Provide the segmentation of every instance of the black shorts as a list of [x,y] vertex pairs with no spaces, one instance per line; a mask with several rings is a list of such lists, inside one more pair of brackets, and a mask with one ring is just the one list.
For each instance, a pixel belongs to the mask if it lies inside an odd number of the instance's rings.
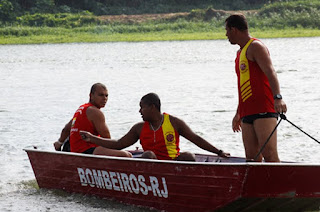
[[88,154],[93,154],[94,151],[96,147],[91,147],[93,148],[90,148],[83,152],[81,153]]
[[256,119],[265,118],[274,118],[278,119],[279,114],[278,113],[274,113],[266,112],[267,113],[263,113],[255,114],[243,117],[242,120],[243,123],[252,124],[253,124],[253,123]]

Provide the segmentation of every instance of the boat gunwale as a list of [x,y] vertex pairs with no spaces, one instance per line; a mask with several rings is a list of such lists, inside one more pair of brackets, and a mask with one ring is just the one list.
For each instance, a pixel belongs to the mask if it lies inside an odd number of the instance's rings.
[[[128,161],[138,161],[150,163],[157,163],[174,164],[197,165],[205,165],[210,166],[214,165],[223,166],[274,166],[320,166],[320,163],[316,163],[294,162],[241,162],[227,162],[221,161],[206,162],[184,161],[177,161],[161,160],[157,160],[138,158],[133,158],[117,157],[113,156],[95,155],[82,154],[82,153],[67,152],[57,151],[43,150],[27,148],[22,149],[27,152],[35,152],[53,154],[62,155],[66,155],[80,157],[94,158],[105,159],[113,160]],[[201,154],[200,155],[210,156],[214,156],[216,155],[211,155]],[[232,157],[235,158],[240,158],[238,157]]]

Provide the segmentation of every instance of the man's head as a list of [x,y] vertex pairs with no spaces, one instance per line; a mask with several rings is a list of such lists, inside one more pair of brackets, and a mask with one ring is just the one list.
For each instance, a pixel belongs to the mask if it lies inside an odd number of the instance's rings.
[[102,108],[106,105],[108,98],[108,91],[105,85],[101,83],[96,83],[92,85],[90,92],[90,99],[89,101],[98,108]]
[[140,108],[139,112],[140,112],[144,121],[149,121],[152,116],[155,115],[155,111],[156,113],[160,113],[161,111],[161,104],[160,99],[158,95],[154,93],[149,93],[147,94],[141,98],[140,104]]
[[236,40],[237,32],[246,33],[248,33],[248,24],[246,19],[244,15],[240,14],[233,14],[235,15],[230,15],[225,21],[226,36],[227,36],[231,44],[236,44]]

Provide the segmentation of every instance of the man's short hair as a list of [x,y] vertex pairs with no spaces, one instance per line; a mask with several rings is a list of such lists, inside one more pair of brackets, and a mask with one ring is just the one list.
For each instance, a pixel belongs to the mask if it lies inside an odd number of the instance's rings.
[[161,112],[161,104],[160,99],[158,95],[154,93],[149,93],[147,94],[141,98],[141,102],[142,101],[146,104],[151,105],[155,105],[155,106],[159,112],[160,110]]
[[107,90],[106,86],[104,84],[100,83],[96,83],[92,85],[90,92],[90,94],[94,94],[97,88],[97,87],[101,87],[106,90]]
[[236,28],[241,31],[249,30],[248,29],[248,24],[246,19],[244,15],[242,14],[232,14],[234,15],[230,15],[225,21],[226,25],[226,27],[230,28],[232,27]]

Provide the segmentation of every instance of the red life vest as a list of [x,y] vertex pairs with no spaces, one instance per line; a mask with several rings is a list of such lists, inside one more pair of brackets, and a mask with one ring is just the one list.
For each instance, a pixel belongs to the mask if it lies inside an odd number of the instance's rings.
[[98,135],[92,123],[88,119],[86,113],[88,107],[93,106],[90,102],[85,104],[81,105],[75,113],[72,120],[72,124],[70,134],[70,146],[71,152],[74,152],[81,153],[92,147],[97,147],[97,145],[92,143],[89,143],[83,140],[80,135],[79,132],[81,130],[87,131],[95,135]]
[[150,129],[150,122],[145,122],[141,131],[140,136],[140,142],[142,146],[144,151],[153,151],[159,160],[171,160],[177,158],[179,155],[179,135],[177,131],[173,127],[171,123],[169,118],[169,114],[164,113],[163,116],[164,117],[163,122],[161,126],[158,130],[154,131]]
[[238,51],[236,61],[235,59],[236,67],[235,67],[238,80],[238,85],[239,107],[240,117],[256,114],[262,113],[269,112],[275,113],[274,106],[274,101],[272,91],[267,77],[256,62],[251,61],[247,59],[246,54],[248,48],[251,43],[257,39],[253,38],[248,41],[241,51]]

